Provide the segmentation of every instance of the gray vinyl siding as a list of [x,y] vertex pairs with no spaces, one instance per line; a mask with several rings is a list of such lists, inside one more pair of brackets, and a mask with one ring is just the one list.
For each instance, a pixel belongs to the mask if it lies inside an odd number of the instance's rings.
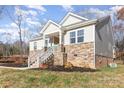
[[107,18],[107,19],[102,22],[101,22],[97,24],[96,23],[95,30],[95,54],[104,56],[109,57],[113,57],[113,43],[114,45],[113,38],[112,27],[111,23],[111,19],[109,18]]

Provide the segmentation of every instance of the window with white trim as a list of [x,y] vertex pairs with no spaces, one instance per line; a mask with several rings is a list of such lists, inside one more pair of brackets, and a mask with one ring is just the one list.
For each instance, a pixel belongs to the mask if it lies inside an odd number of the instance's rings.
[[70,32],[70,43],[76,43],[76,32],[74,31],[75,32]]
[[37,42],[34,42],[34,50],[38,49],[37,48]]
[[82,29],[83,30],[79,30],[71,32],[70,33],[70,41],[71,45],[73,43],[79,43],[84,42],[84,30]]
[[79,43],[84,41],[84,30],[78,30],[77,33],[77,42]]

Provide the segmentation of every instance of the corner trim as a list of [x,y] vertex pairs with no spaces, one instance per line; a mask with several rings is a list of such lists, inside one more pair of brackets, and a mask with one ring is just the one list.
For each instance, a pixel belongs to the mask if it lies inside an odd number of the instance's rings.
[[95,24],[94,26],[94,30],[93,34],[94,38],[94,67],[96,70],[96,61],[95,50],[96,50],[95,45],[96,41],[95,40],[95,32],[96,34],[95,28]]

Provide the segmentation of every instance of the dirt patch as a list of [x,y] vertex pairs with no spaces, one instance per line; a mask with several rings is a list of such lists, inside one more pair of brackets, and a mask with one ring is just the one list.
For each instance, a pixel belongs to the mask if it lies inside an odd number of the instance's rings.
[[21,56],[19,55],[14,55],[12,56],[1,56],[0,59],[0,63],[26,63],[28,59],[28,57],[29,56],[25,55],[23,57],[21,62]]

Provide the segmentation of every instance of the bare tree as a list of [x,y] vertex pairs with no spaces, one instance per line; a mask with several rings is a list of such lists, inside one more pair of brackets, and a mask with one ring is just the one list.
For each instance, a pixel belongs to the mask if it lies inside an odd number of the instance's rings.
[[118,11],[117,12],[117,18],[123,20],[124,20],[124,7],[123,7]]
[[124,8],[123,6],[120,10],[116,11],[116,19],[117,17],[115,24],[113,26],[114,35],[115,39],[115,43],[118,50],[118,51],[122,51],[120,52],[124,51]]
[[[26,22],[28,21],[27,20],[29,17],[29,13],[26,11],[22,9],[21,10],[21,6],[15,6],[16,13],[15,14],[9,13],[12,11],[8,11],[12,9],[7,9],[9,8],[7,6],[6,10],[6,14],[16,26],[15,26],[17,29],[19,34],[20,48],[20,54],[22,59],[23,55],[23,54],[27,53],[26,50],[27,52],[26,48],[27,49],[28,42],[34,35],[34,33],[39,33],[37,32],[41,31],[41,29],[44,23],[44,21],[40,22],[40,23],[35,20],[35,19],[31,18],[30,17],[31,21],[34,21],[34,19],[36,23],[39,23],[37,24],[31,24],[31,26],[27,26],[31,23]],[[32,29],[33,31],[34,32],[31,31]],[[11,8],[11,5],[10,7]],[[27,28],[28,27],[28,30]]]
[[22,34],[23,29],[22,28],[24,24],[23,25],[26,15],[23,10],[20,10],[22,9],[18,6],[15,6],[15,10],[16,12],[13,17],[10,12],[6,7],[6,12],[9,17],[16,26],[18,30],[19,35],[20,47],[20,55],[21,57],[20,56],[21,60],[19,61],[22,61],[23,55],[23,47]]

